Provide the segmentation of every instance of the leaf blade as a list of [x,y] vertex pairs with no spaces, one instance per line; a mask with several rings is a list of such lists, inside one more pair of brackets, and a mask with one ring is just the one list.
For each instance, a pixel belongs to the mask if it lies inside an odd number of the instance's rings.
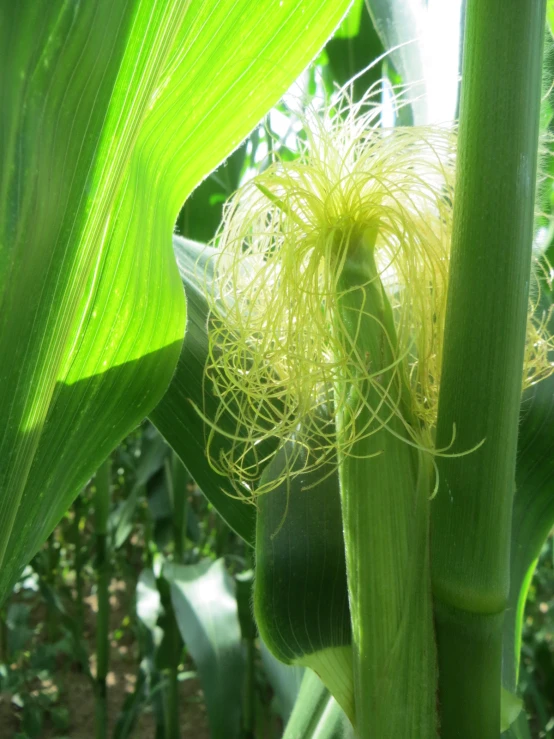
[[[291,8],[265,1],[253,7],[247,0],[116,0],[56,4],[43,2],[3,4],[0,10],[0,42],[9,52],[0,122],[5,166],[0,174],[0,244],[0,356],[11,358],[3,367],[0,414],[6,421],[0,435],[0,594],[6,594],[19,569],[46,538],[74,496],[115,445],[158,403],[171,378],[181,349],[185,320],[185,301],[169,238],[180,206],[192,189],[238,144],[316,52],[349,6],[346,0],[336,3],[305,0]],[[282,62],[283,53],[302,32],[305,42]]]
[[172,604],[180,633],[197,667],[205,696],[213,738],[231,738],[239,735],[240,729],[242,682],[244,667],[241,639],[241,633],[233,580],[225,569],[223,558],[213,562],[207,561],[194,565],[178,565],[167,562],[162,573],[170,583]]

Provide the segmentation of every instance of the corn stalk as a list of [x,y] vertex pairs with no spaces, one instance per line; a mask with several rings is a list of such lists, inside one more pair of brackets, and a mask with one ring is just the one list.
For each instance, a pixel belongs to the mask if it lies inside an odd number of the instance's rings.
[[100,467],[96,475],[96,491],[94,500],[96,556],[95,568],[96,572],[97,606],[96,633],[96,739],[105,739],[107,732],[108,711],[107,706],[107,685],[106,680],[109,667],[109,618],[110,614],[109,587],[111,576],[108,524],[110,505],[111,461],[109,457]]
[[465,457],[447,456],[439,460],[440,488],[432,507],[432,571],[439,660],[439,697],[442,739],[499,739],[502,629],[509,588],[509,550],[517,439],[530,274],[545,7],[544,0],[469,0],[467,8],[451,271],[436,446],[448,447],[455,428],[456,438],[448,453],[464,453],[481,443],[480,448]]

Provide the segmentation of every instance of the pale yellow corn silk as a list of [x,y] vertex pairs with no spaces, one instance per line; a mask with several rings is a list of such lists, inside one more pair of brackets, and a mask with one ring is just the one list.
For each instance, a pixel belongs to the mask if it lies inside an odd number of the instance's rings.
[[[221,402],[218,417],[209,421],[207,445],[211,464],[219,472],[239,481],[237,492],[255,487],[265,460],[257,452],[262,441],[276,436],[282,445],[292,440],[310,450],[303,467],[293,462],[296,475],[350,453],[360,437],[377,432],[387,418],[399,415],[413,445],[433,452],[432,430],[436,420],[449,264],[456,142],[455,127],[381,128],[381,109],[372,91],[360,103],[352,104],[346,94],[330,111],[308,113],[304,121],[306,136],[299,159],[289,163],[277,161],[239,190],[226,205],[215,260],[215,278],[207,291],[210,308],[207,380]],[[337,331],[338,278],[349,251],[354,248],[373,248],[380,279],[390,301],[396,330],[394,371],[405,379],[394,387],[409,386],[409,408],[371,371],[371,358],[359,354],[353,341],[345,341],[344,332]],[[358,386],[361,410],[369,383],[380,392],[380,408],[373,408],[373,423],[356,424],[356,414],[351,414],[351,429],[342,430],[340,450],[328,415],[346,399],[333,393],[339,385],[351,395]],[[530,381],[545,374],[548,363],[544,325],[529,322],[534,347],[526,352]],[[233,442],[229,454],[214,453],[222,416],[233,417],[235,429],[225,433]],[[256,493],[265,492],[278,482],[257,487]]]

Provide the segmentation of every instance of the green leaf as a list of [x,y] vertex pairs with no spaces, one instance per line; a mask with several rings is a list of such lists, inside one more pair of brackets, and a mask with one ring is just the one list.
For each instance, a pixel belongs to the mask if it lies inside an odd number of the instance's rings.
[[529,727],[525,713],[521,711],[514,723],[510,726],[508,730],[501,735],[505,739],[531,739]]
[[135,470],[135,486],[143,486],[163,467],[165,459],[169,451],[167,445],[161,436],[153,429],[154,434],[153,438],[145,438],[142,454],[140,461]]
[[180,565],[166,563],[163,569],[163,576],[171,583],[171,596],[175,615],[182,638],[196,665],[206,700],[212,739],[232,739],[239,736],[244,667],[240,627],[233,580],[225,569],[223,558],[213,562],[205,561],[195,565]]
[[523,705],[522,699],[502,687],[501,690],[501,731],[504,732],[516,721],[522,709]]
[[[354,84],[354,98],[357,100],[364,96],[369,88],[381,80],[383,72],[381,64],[372,65],[373,60],[382,55],[384,51],[383,46],[364,3],[359,4],[355,3],[350,12],[341,26],[357,12],[358,27],[356,33],[346,36],[337,32],[333,38],[328,42],[325,48],[332,80],[328,87],[330,94],[336,85],[343,86],[356,75],[356,80]],[[362,73],[364,69],[368,70]]]
[[156,634],[158,617],[162,614],[161,599],[160,594],[156,583],[156,579],[153,571],[149,569],[145,569],[140,574],[136,590],[136,608],[137,616],[147,629],[154,634],[154,642],[158,642],[161,637],[161,632]]
[[525,603],[529,587],[539,554],[554,523],[554,376],[531,387],[523,396],[519,434],[516,473],[516,490],[514,498],[512,521],[510,590],[509,602],[504,624],[503,647],[503,684],[509,691],[516,690],[521,647],[521,636]]
[[120,548],[128,538],[132,531],[135,524],[135,514],[139,500],[139,496],[143,494],[144,489],[137,485],[135,485],[128,496],[121,502],[117,508],[110,516],[108,525],[112,535],[112,541],[114,549]]
[[169,239],[178,212],[187,195],[236,146],[284,92],[325,41],[348,8],[348,0],[287,2],[230,0],[100,0],[79,3],[41,1],[3,3],[0,12],[0,45],[5,54],[1,124],[3,148],[0,181],[0,345],[2,390],[0,412],[4,424],[0,436],[0,597],[7,593],[21,567],[41,545],[75,495],[111,450],[159,401],[173,374],[184,334],[185,302]]
[[276,706],[277,711],[285,723],[287,723],[294,708],[305,673],[310,671],[303,667],[287,665],[278,660],[269,650],[261,638],[260,640],[260,648],[262,661],[265,672],[275,696],[277,705]]
[[[255,536],[256,512],[253,506],[236,497],[236,493],[228,479],[215,473],[205,455],[206,428],[196,408],[201,408],[207,418],[215,418],[218,406],[218,400],[203,383],[204,369],[208,348],[207,327],[208,307],[205,295],[205,276],[211,277],[211,261],[214,251],[203,245],[175,236],[173,240],[176,259],[186,292],[188,309],[187,332],[175,374],[167,393],[149,417],[180,457],[193,478],[216,509],[232,529],[253,546]],[[230,442],[222,436],[218,441],[221,451],[230,446]]]
[[277,658],[286,663],[302,663],[305,658],[326,650],[351,646],[351,629],[338,475],[332,464],[307,473],[286,478],[285,473],[291,463],[299,470],[307,463],[305,452],[289,444],[276,455],[264,473],[263,483],[279,479],[279,485],[268,493],[260,496],[257,502],[256,559],[254,597],[254,609],[259,631],[268,647]]
[[348,39],[356,37],[360,30],[361,20],[365,5],[365,0],[354,0],[354,1],[350,10],[340,25],[335,33],[334,38],[344,39]]
[[283,735],[283,739],[295,739],[300,736],[304,739],[351,739],[354,735],[352,727],[338,703],[332,698],[319,678],[312,670],[306,669],[294,708]]
[[184,205],[179,215],[176,225],[176,233],[193,240],[207,243],[214,238],[221,221],[224,203],[233,192],[238,188],[241,176],[245,167],[246,159],[247,141],[229,156],[225,162],[199,185]]

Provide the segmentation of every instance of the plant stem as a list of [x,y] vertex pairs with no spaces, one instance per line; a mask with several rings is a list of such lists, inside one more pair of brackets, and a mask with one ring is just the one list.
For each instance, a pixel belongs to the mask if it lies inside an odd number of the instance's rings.
[[432,571],[439,660],[439,695],[441,710],[441,739],[467,738],[498,739],[500,731],[501,632],[509,585],[509,550],[516,449],[529,286],[539,117],[545,0],[468,0],[465,38],[458,159],[448,311],[446,323],[436,448],[449,447],[449,454],[468,453],[460,457],[448,456],[438,459],[440,488],[432,507]]
[[[55,531],[53,531],[46,542],[46,570],[44,574],[44,580],[46,585],[54,592],[56,591],[56,573],[57,569],[55,545]],[[51,644],[55,643],[58,625],[54,609],[48,609],[47,614],[46,621],[48,640]]]
[[9,657],[8,648],[8,632],[6,620],[6,607],[5,605],[0,608],[0,664],[3,664],[7,662]]
[[106,679],[108,671],[109,657],[109,623],[110,607],[109,602],[110,560],[108,538],[108,521],[110,504],[111,461],[109,457],[98,470],[96,476],[95,519],[97,601],[98,607],[96,629],[96,656],[97,660],[96,679],[96,739],[105,739],[107,735],[107,692]]
[[254,739],[255,735],[255,699],[256,695],[255,668],[256,648],[254,639],[249,637],[246,641],[246,666],[245,689],[243,727],[244,739]]
[[183,564],[186,545],[187,494],[187,484],[189,480],[189,476],[185,467],[175,452],[172,452],[170,458],[166,462],[166,473],[173,511],[172,523],[173,525],[173,534],[175,561]]
[[[256,644],[257,629],[252,614],[251,606],[253,593],[253,551],[245,542],[244,547],[244,562],[245,576],[242,581],[249,590],[248,602],[249,606],[245,611],[244,617],[240,618],[241,606],[241,599],[237,590],[237,601],[239,609],[239,617],[243,639],[246,641],[246,669],[243,708],[243,739],[255,739],[256,717]],[[237,581],[237,588],[241,585]]]
[[75,572],[76,608],[77,631],[80,639],[84,638],[84,588],[83,577],[84,555],[84,548],[81,542],[82,535],[80,526],[83,515],[83,501],[82,492],[75,499],[73,508],[74,512],[73,533],[75,550],[74,561]]
[[[177,739],[180,735],[179,696],[178,670],[183,644],[173,610],[169,590],[165,588],[163,602],[167,612],[166,637],[171,645],[170,652],[170,664],[164,671],[164,675],[167,681],[167,686],[164,693],[166,724],[166,739]],[[186,546],[185,530],[187,510],[187,491],[188,473],[178,456],[173,451],[170,457],[166,458],[165,465],[166,480],[173,511],[172,523],[173,531],[174,558],[176,562],[183,563]]]
[[167,686],[164,693],[165,699],[165,712],[166,718],[165,733],[166,739],[179,739],[180,735],[179,707],[178,674],[176,668],[171,667],[165,671],[165,677],[167,681]]

